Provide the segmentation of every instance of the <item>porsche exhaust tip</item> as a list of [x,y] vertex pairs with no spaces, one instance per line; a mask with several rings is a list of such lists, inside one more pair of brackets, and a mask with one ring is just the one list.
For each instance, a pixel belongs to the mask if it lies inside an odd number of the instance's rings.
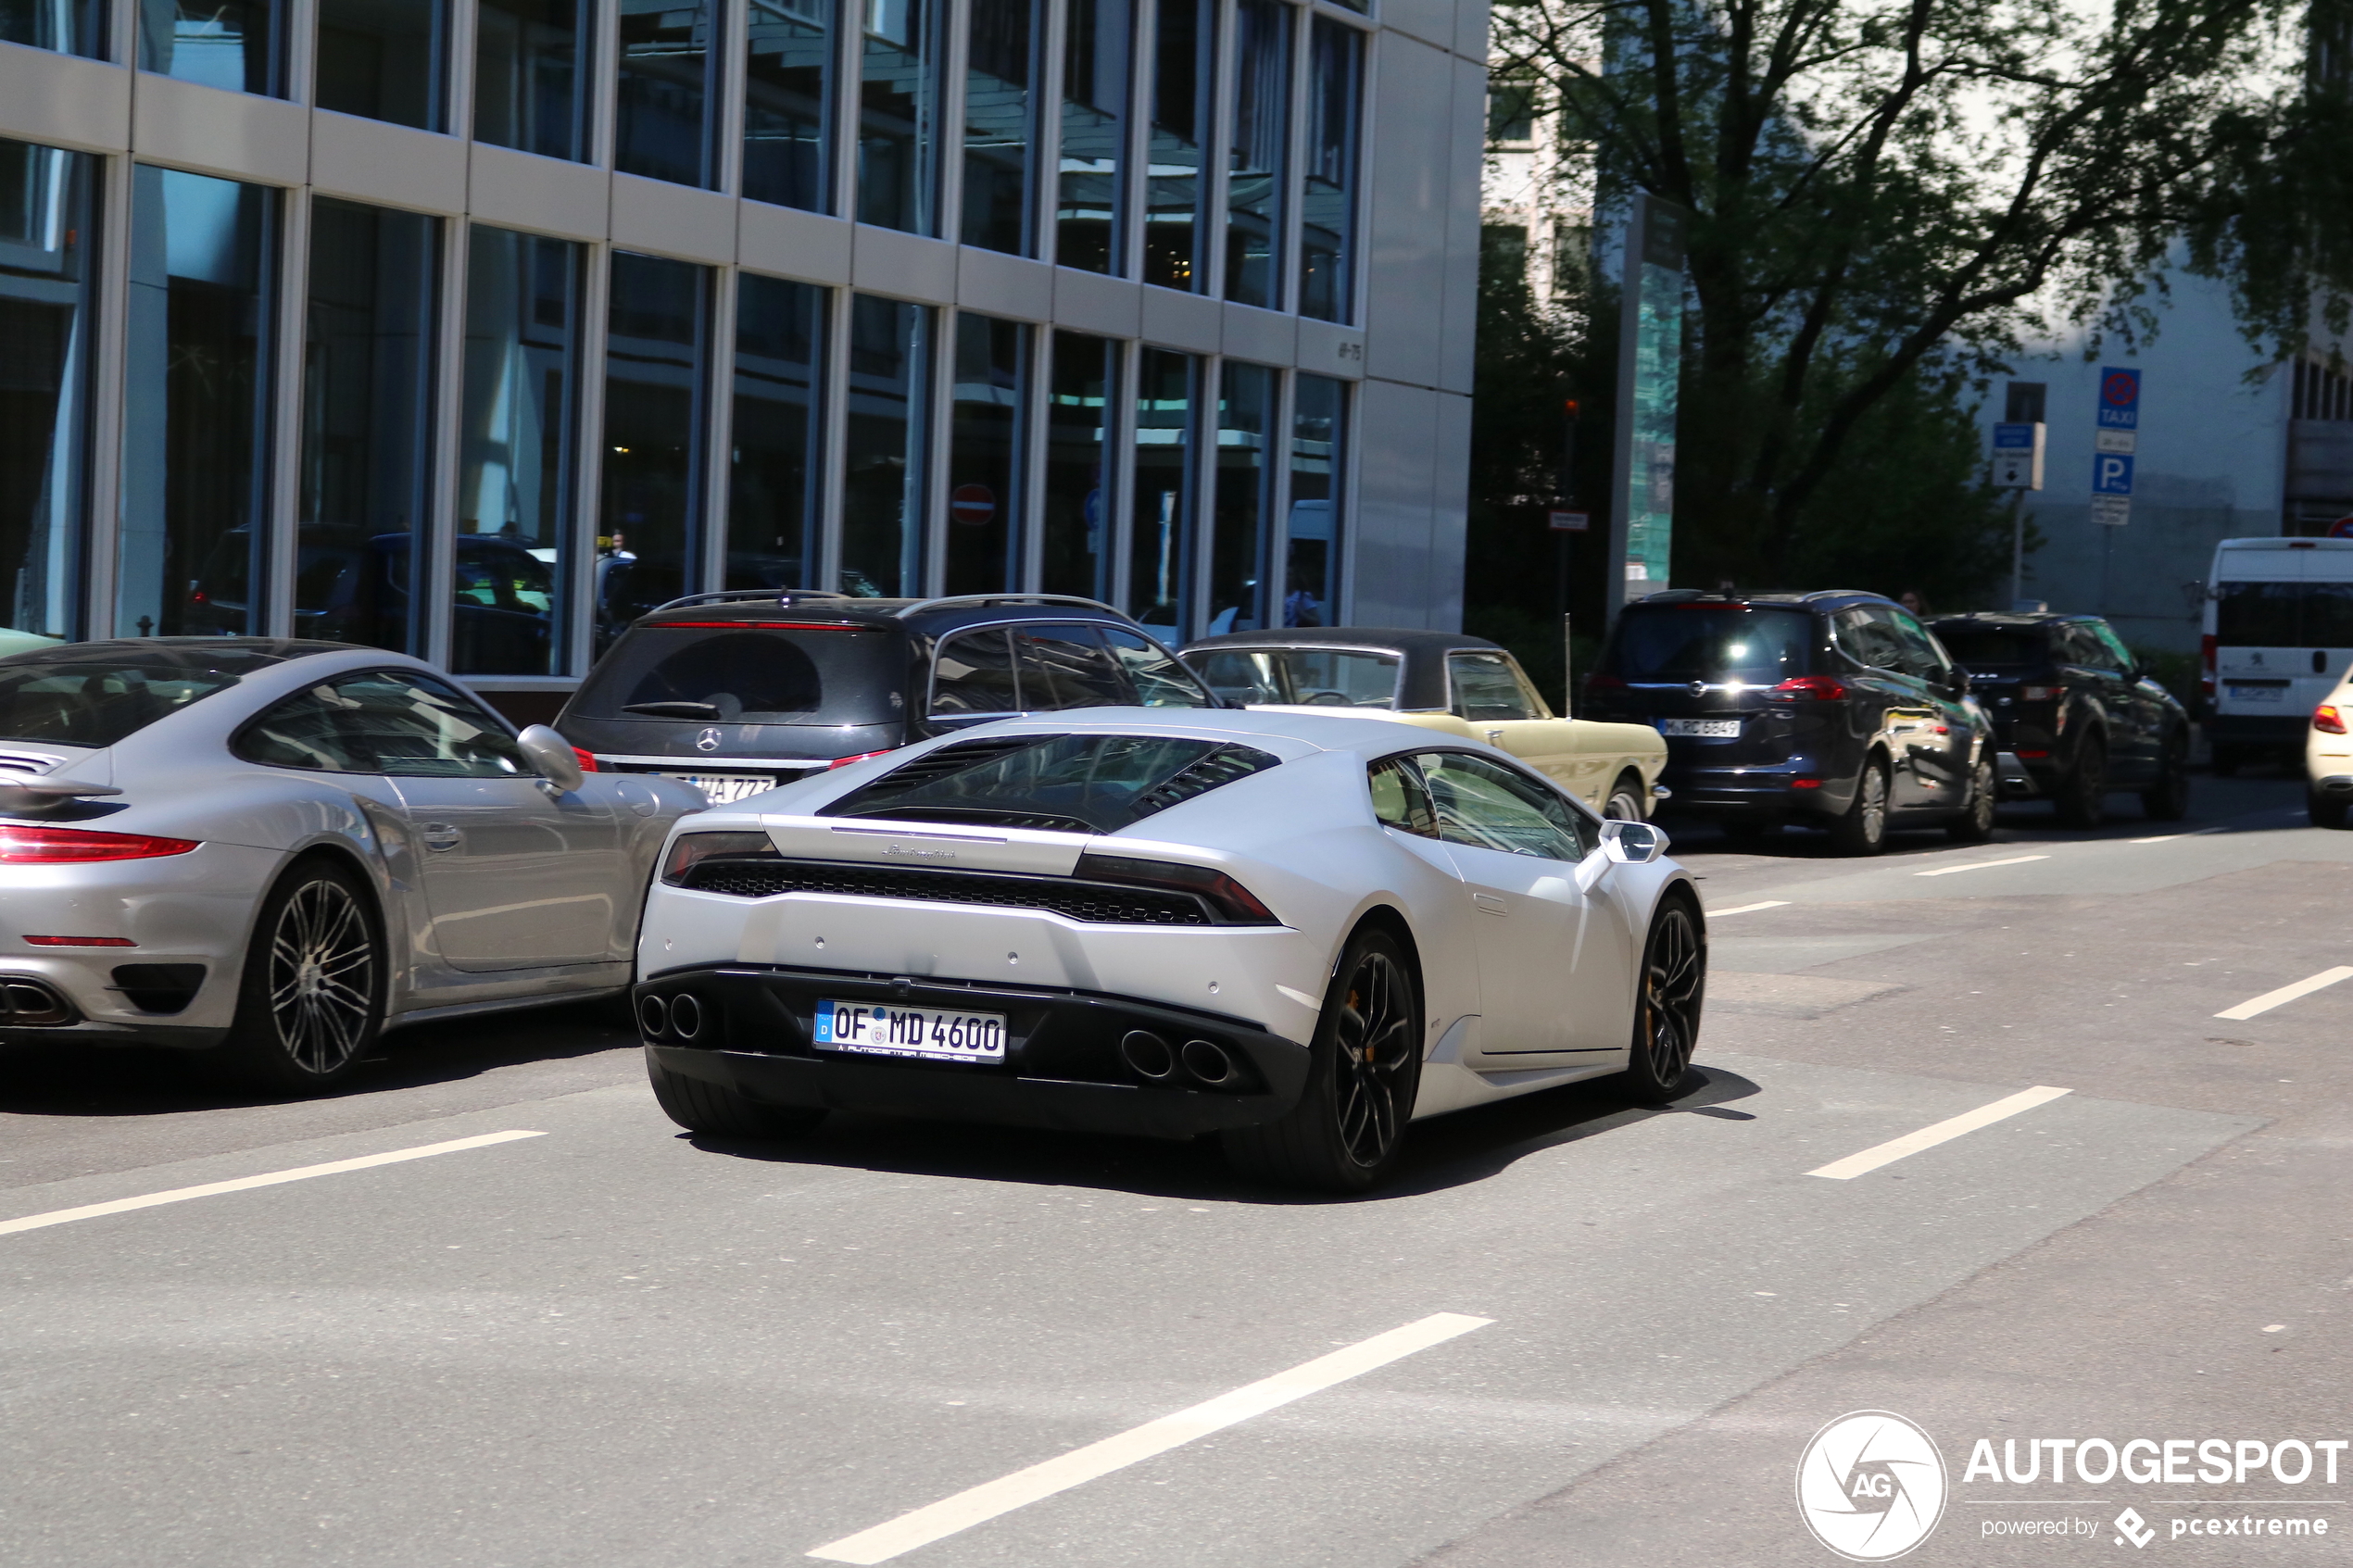
[[638,999],[637,1013],[641,1031],[647,1037],[658,1037],[664,1033],[668,1023],[669,1012],[667,1002],[660,996],[648,995]]
[[8,977],[0,981],[0,1024],[38,1027],[59,1026],[75,1022],[77,1015],[71,1005],[45,981],[26,977]]
[[1176,1056],[1165,1040],[1149,1031],[1132,1030],[1122,1038],[1119,1048],[1122,1059],[1129,1068],[1142,1077],[1154,1082],[1163,1082],[1172,1076],[1176,1067]]
[[1234,1084],[1240,1074],[1226,1048],[1208,1041],[1197,1039],[1186,1042],[1181,1052],[1182,1064],[1189,1075],[1206,1087],[1221,1087]]

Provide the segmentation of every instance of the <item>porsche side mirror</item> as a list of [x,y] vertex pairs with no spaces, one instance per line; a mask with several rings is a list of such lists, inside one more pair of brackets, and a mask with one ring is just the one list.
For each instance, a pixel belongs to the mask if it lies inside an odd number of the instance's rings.
[[586,778],[570,744],[556,731],[545,725],[533,724],[522,729],[517,738],[518,746],[534,771],[557,794],[569,794],[581,788]]

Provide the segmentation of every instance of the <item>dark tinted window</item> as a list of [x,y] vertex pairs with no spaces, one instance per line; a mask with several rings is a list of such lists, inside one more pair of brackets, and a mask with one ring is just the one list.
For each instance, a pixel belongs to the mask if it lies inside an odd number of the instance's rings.
[[275,705],[239,733],[233,749],[245,760],[275,767],[419,777],[522,777],[532,772],[512,736],[476,704],[443,683],[403,671],[376,671],[338,677]]
[[1280,759],[1256,748],[1187,738],[1100,734],[1039,737],[1026,745],[1020,737],[1000,736],[960,743],[912,759],[824,809],[824,815],[986,823],[1076,832],[1111,833],[1206,791],[1279,764]]
[[2027,669],[2040,666],[2045,659],[2045,634],[2038,629],[2007,629],[1964,623],[1944,622],[1935,627],[1936,637],[1961,666],[1973,671],[2009,669]]
[[1603,667],[1631,682],[1708,682],[1769,685],[1809,671],[1814,628],[1810,612],[1793,609],[1674,605],[1626,608]]
[[1884,624],[1894,635],[1898,663],[1894,667],[1905,673],[1924,679],[1934,680],[1942,677],[1945,662],[1944,657],[1917,621],[1902,610],[1874,607],[1867,612],[1873,621]]
[[1046,625],[1024,627],[1013,634],[1022,701],[1026,710],[1056,710],[1133,704],[1134,698],[1094,628],[1084,624]]
[[935,658],[929,711],[936,715],[1010,714],[1021,711],[1021,700],[1015,679],[1008,633],[999,628],[950,637],[941,644]]
[[132,659],[31,654],[0,663],[0,738],[83,747],[106,747],[193,703],[237,683],[242,674],[280,661],[267,654],[223,648],[220,653]]
[[1101,629],[1107,646],[1136,689],[1135,703],[1146,707],[1211,707],[1216,705],[1189,671],[1164,648],[1141,635],[1120,628],[1107,627]]
[[726,626],[640,626],[627,633],[596,666],[571,708],[585,718],[857,725],[894,721],[900,718],[904,656],[900,639],[886,631],[860,629],[750,629]]
[[2103,635],[2105,627],[2095,623],[2071,623],[2067,628],[2068,643],[2073,660],[2086,669],[2120,673],[2130,666],[2130,657],[2120,646],[2112,646],[2110,637]]
[[2225,583],[2219,585],[2217,610],[2217,641],[2222,646],[2338,648],[2353,646],[2353,583]]
[[1403,758],[1390,758],[1373,763],[1368,770],[1368,784],[1376,817],[1383,825],[1425,837],[1438,837],[1436,820],[1429,797],[1419,772]]

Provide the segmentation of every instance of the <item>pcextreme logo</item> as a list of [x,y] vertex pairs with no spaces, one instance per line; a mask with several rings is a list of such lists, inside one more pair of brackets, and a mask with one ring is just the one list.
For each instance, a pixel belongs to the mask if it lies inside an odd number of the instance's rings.
[[1796,1471],[1798,1510],[1812,1534],[1830,1550],[1852,1562],[1879,1562],[1903,1556],[1929,1537],[1943,1514],[1947,1496],[1947,1476],[1943,1458],[1928,1433],[1909,1420],[1885,1411],[1860,1411],[1839,1417],[1822,1427],[1806,1447]]

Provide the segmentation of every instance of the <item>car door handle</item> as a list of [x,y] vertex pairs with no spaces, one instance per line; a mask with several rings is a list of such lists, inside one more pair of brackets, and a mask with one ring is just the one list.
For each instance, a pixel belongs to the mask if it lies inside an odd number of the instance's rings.
[[422,825],[422,837],[429,851],[446,851],[459,848],[463,841],[463,832],[456,825],[446,823],[426,823]]
[[1503,916],[1508,913],[1508,905],[1503,897],[1482,893],[1474,893],[1472,897],[1475,907],[1483,912]]
[[1488,728],[1485,733],[1487,743],[1500,748],[1503,745],[1504,731],[1498,728]]

